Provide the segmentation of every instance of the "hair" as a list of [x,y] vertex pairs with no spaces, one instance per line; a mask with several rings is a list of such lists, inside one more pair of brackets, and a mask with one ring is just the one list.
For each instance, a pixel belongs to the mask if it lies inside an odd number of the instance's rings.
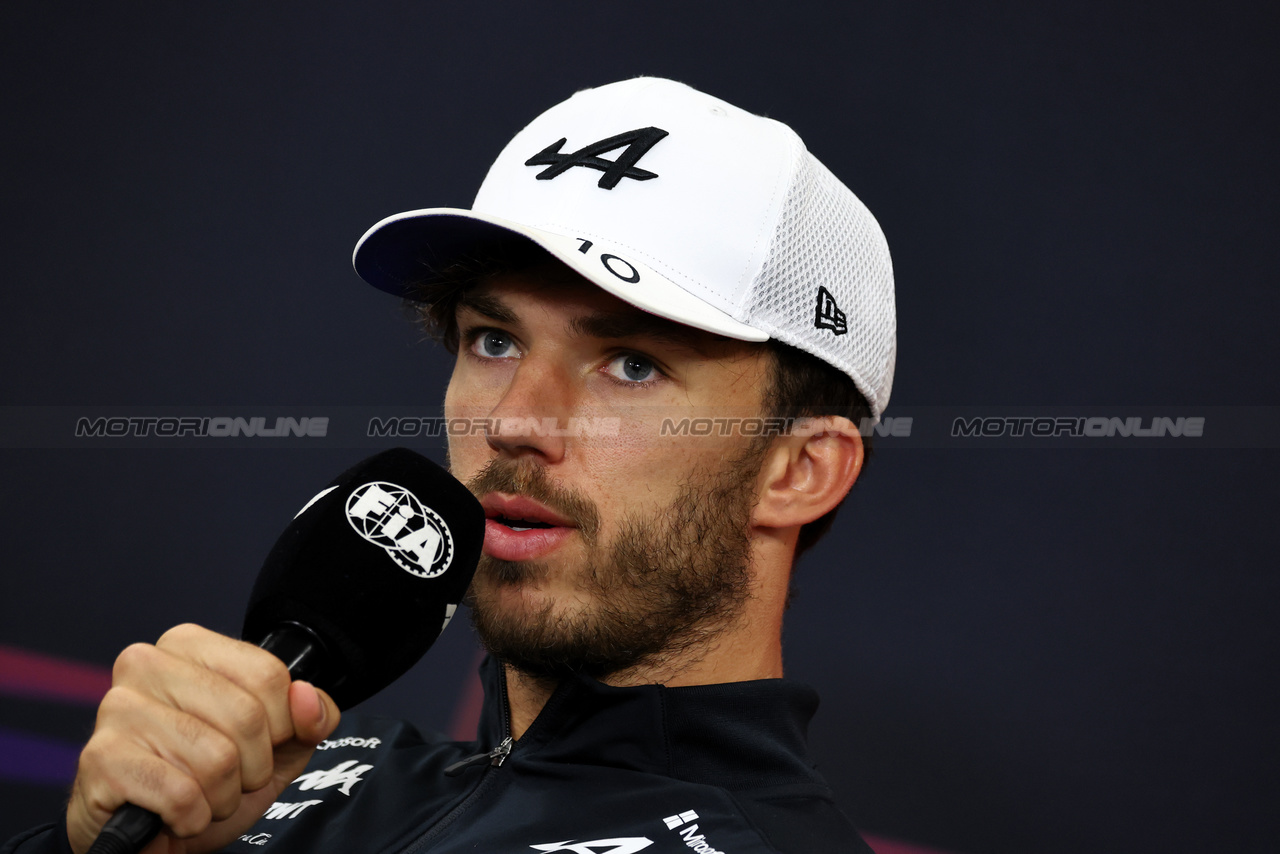
[[[872,413],[869,403],[846,373],[811,354],[775,339],[761,344],[770,355],[773,365],[771,386],[765,394],[763,416],[771,418],[797,419],[804,417],[839,416],[848,419],[862,434],[864,470],[872,455],[872,436],[861,430],[862,425],[871,423]],[[502,241],[483,248],[467,260],[450,265],[426,280],[407,286],[405,306],[411,316],[452,354],[456,355],[459,344],[456,310],[463,291],[481,281],[499,274],[545,267],[553,259],[532,241]],[[843,499],[836,507],[818,519],[803,525],[799,533],[795,553],[797,558],[811,547],[831,528]]]
[[[864,470],[872,455],[872,434],[861,427],[872,422],[871,407],[848,374],[809,353],[771,338],[764,345],[773,358],[772,385],[765,397],[764,407],[766,416],[792,419],[810,416],[840,416],[848,419],[861,434]],[[832,526],[837,512],[844,500],[818,519],[801,526],[795,551],[797,558],[816,543]]]

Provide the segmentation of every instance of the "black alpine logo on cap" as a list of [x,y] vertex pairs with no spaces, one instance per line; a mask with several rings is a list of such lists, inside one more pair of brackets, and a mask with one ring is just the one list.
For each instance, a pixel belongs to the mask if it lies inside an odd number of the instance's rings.
[[[609,138],[592,143],[570,154],[561,154],[560,149],[567,142],[567,138],[563,138],[544,149],[525,162],[526,166],[548,166],[534,177],[539,180],[551,180],[574,166],[581,166],[605,172],[598,182],[598,187],[611,190],[625,177],[642,181],[658,177],[656,173],[634,167],[636,163],[658,142],[668,135],[667,131],[652,126],[625,132]],[[598,156],[626,145],[626,149],[616,160],[610,161]]]
[[831,293],[824,286],[818,288],[815,321],[815,328],[832,330],[836,335],[842,335],[848,332],[846,314],[839,309]]

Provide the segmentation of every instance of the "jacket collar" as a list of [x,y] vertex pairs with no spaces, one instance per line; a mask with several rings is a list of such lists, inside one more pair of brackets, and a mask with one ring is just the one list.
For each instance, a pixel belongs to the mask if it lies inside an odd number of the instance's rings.
[[[672,688],[656,685],[618,688],[579,674],[565,679],[515,747],[519,755],[533,761],[614,766],[739,789],[798,782],[826,786],[808,755],[807,727],[819,703],[813,688],[789,679],[774,679]],[[479,727],[481,745],[493,747],[508,735],[505,683],[502,666],[490,657],[480,667],[486,696]]]

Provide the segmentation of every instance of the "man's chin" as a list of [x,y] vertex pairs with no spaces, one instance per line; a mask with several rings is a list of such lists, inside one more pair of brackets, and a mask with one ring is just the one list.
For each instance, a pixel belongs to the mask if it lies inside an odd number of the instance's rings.
[[546,577],[549,569],[541,563],[530,561],[509,561],[499,559],[483,553],[477,566],[473,587],[479,585],[485,588],[499,589],[504,587],[519,586],[537,582]]
[[472,620],[485,647],[506,663],[533,676],[560,676],[575,671],[600,678],[661,660],[674,660],[700,654],[697,649],[739,610],[749,593],[751,548],[748,530],[759,459],[743,457],[710,474],[695,478],[670,506],[649,514],[628,514],[620,520],[616,534],[606,540],[540,560],[501,560],[488,553],[482,559],[472,589]]
[[[484,647],[498,659],[531,676],[542,678],[560,678],[571,672],[582,670],[581,650],[566,648],[566,627],[574,622],[573,618],[564,612],[563,603],[544,590],[530,584],[508,579],[502,582],[482,582],[473,588],[468,600],[473,625]],[[570,641],[569,647],[577,646]]]
[[548,567],[525,562],[513,563],[494,561],[489,566],[485,566],[486,557],[478,569],[467,598],[467,603],[473,612],[478,611],[490,622],[505,624],[511,623],[545,627],[557,623],[574,622],[571,613],[585,611],[588,605],[577,591],[566,589],[558,581]]

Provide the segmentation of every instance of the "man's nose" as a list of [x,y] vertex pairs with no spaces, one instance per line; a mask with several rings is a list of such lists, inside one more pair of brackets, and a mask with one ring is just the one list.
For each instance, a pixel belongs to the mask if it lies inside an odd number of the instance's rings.
[[568,372],[548,360],[526,358],[522,361],[499,402],[490,413],[486,439],[490,447],[499,452],[514,457],[530,454],[540,457],[543,462],[554,463],[562,459],[565,452],[564,433],[574,406],[573,381]]

